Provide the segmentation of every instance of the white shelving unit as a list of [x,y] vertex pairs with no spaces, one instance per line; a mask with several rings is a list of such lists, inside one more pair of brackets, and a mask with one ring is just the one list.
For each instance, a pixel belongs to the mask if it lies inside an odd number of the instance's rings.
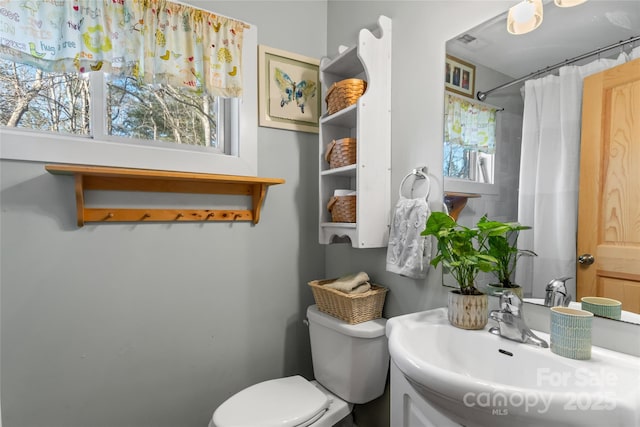
[[[374,29],[360,29],[357,46],[342,49],[336,58],[323,58],[320,64],[320,77],[325,94],[333,83],[349,78],[358,78],[367,81],[367,89],[355,104],[329,116],[325,115],[320,119],[319,146],[320,175],[319,180],[320,215],[319,242],[325,244],[340,241],[347,237],[355,248],[386,247],[388,240],[390,209],[391,153],[391,35],[392,21],[388,17],[380,16]],[[349,189],[357,191],[356,223],[333,223],[327,205],[335,189]],[[353,165],[331,169],[323,157],[327,146],[332,140],[355,136],[357,143],[357,162]]]

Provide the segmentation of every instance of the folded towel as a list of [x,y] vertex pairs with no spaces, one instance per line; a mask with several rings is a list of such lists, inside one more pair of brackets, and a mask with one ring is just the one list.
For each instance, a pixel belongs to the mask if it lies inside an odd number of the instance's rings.
[[425,229],[426,220],[430,213],[427,201],[423,198],[409,199],[401,196],[397,203],[391,224],[386,263],[387,271],[416,279],[425,278],[428,270],[431,257],[431,241],[429,236],[421,236],[421,232]]
[[369,276],[364,272],[358,272],[360,273],[346,275],[324,285],[326,287],[344,292],[349,294],[356,293],[362,293],[370,290],[371,286],[369,282]]

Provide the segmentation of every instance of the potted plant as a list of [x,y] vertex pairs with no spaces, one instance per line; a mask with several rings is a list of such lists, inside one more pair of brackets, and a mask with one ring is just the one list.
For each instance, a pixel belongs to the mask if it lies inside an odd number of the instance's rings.
[[478,221],[477,226],[482,237],[479,240],[486,253],[497,260],[492,271],[499,282],[488,284],[487,291],[488,295],[498,295],[506,289],[510,290],[521,298],[523,297],[522,289],[519,285],[512,282],[512,277],[515,270],[518,259],[522,256],[538,256],[534,251],[517,248],[517,242],[520,231],[532,228],[515,222],[502,223],[502,222],[489,220],[485,215]]
[[440,212],[433,212],[427,220],[425,229],[421,235],[434,236],[437,242],[437,253],[431,262],[434,267],[441,263],[447,268],[458,284],[459,289],[450,291],[448,297],[448,316],[451,324],[464,329],[482,329],[486,325],[488,317],[488,297],[476,288],[475,280],[480,271],[488,272],[493,270],[497,260],[487,253],[481,240],[486,237],[478,228],[470,228],[460,225],[447,214]]

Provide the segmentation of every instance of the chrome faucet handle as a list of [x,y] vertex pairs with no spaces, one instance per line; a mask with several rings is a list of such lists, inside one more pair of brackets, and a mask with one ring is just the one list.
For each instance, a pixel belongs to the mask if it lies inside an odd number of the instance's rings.
[[500,307],[502,312],[506,312],[512,314],[517,317],[522,316],[520,314],[523,301],[514,292],[507,290],[502,292],[500,296]]
[[545,289],[545,296],[544,305],[549,307],[558,306],[568,306],[571,300],[571,296],[568,291],[566,285],[566,281],[573,278],[569,276],[563,276],[563,277],[552,279],[547,285]]

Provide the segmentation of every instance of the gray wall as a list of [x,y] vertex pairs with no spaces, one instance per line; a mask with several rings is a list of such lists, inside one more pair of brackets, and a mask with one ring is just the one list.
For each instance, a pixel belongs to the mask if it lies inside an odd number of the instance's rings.
[[[43,164],[12,161],[0,161],[1,177],[1,373],[3,427],[173,427],[206,426],[215,407],[236,391],[261,380],[299,373],[312,378],[307,328],[302,323],[305,308],[314,301],[306,283],[324,276],[324,248],[317,243],[317,134],[258,128],[258,175],[286,178],[286,184],[269,188],[259,225],[245,223],[121,224],[89,225],[79,229],[75,225],[75,203],[72,178],[46,174]],[[326,53],[326,2],[227,2],[216,2],[215,10],[259,26],[258,43],[317,58]],[[136,203],[136,195],[123,194],[125,202]]]

